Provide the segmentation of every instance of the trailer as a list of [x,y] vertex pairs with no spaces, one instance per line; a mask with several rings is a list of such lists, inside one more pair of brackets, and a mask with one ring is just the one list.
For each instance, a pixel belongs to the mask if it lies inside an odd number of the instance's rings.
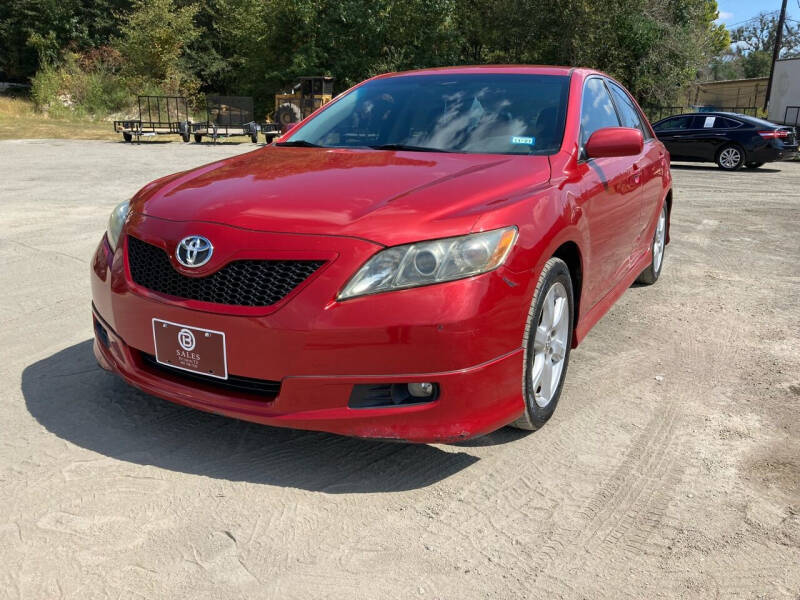
[[258,133],[261,129],[260,125],[253,120],[253,97],[223,96],[206,96],[206,121],[192,124],[191,128],[195,143],[201,143],[204,136],[210,137],[215,143],[217,139],[235,136],[248,136],[254,144],[258,142]]
[[260,123],[260,128],[265,138],[267,144],[269,144],[277,138],[283,134],[281,127],[278,123],[268,121]]
[[121,133],[125,142],[131,142],[135,138],[138,143],[143,136],[167,135],[179,135],[184,142],[189,142],[192,124],[190,118],[187,98],[180,96],[137,96],[138,114],[138,119],[114,120],[113,127],[115,132]]

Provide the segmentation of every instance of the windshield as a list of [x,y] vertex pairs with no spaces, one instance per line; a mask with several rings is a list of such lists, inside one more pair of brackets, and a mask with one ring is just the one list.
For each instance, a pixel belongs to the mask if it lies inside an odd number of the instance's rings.
[[448,152],[504,154],[553,154],[560,148],[564,127],[569,77],[545,75],[488,74],[401,76],[371,81],[342,97],[287,139],[287,145],[312,145],[324,147],[361,148],[367,147],[390,150],[443,151]]

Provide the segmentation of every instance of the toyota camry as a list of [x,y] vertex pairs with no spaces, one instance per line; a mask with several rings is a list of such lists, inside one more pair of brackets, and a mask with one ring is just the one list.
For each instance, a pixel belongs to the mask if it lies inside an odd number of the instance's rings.
[[662,271],[672,200],[669,156],[631,95],[614,79],[592,70],[553,67],[489,66],[436,69],[384,75],[356,85],[264,148],[154,181],[114,209],[91,265],[95,355],[100,365],[147,393],[191,407],[259,423],[374,438],[427,442],[464,440],[509,425],[536,430],[554,414],[566,375],[571,351],[634,281],[652,285]]

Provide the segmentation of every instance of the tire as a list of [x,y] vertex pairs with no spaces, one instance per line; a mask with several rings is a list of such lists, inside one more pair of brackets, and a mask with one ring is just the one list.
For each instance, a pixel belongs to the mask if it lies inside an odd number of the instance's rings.
[[720,149],[717,155],[716,161],[719,167],[724,170],[732,171],[740,169],[745,164],[745,154],[740,146],[733,144],[729,144]]
[[652,258],[650,265],[638,276],[636,282],[647,285],[653,285],[658,279],[662,269],[666,243],[666,234],[668,227],[669,218],[666,203],[664,203],[661,209],[651,244]]
[[744,165],[749,169],[757,169],[764,165],[766,163],[762,162],[749,162]]
[[573,289],[569,269],[564,261],[554,257],[547,261],[538,280],[530,310],[523,340],[524,351],[524,366],[523,395],[525,410],[522,416],[510,425],[519,429],[536,430],[545,424],[555,411],[563,386],[567,371],[573,331],[574,311]]
[[131,142],[133,137],[131,133],[123,132],[122,134],[124,142]]
[[202,134],[194,134],[194,142],[197,143],[201,143],[203,138]]
[[291,123],[299,122],[301,120],[301,113],[299,107],[290,103],[283,103],[276,111],[274,121],[281,125],[287,125]]
[[250,134],[250,138],[252,143],[258,143],[258,137],[257,132],[255,132]]
[[182,140],[184,143],[188,143],[190,141],[191,137],[189,133],[187,132],[182,134],[181,133]]

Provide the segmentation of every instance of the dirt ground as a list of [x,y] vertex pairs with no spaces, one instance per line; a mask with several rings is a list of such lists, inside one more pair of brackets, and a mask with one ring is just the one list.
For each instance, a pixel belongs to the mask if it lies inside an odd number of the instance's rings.
[[389,444],[253,425],[186,409],[139,393],[96,367],[92,354],[88,262],[112,208],[152,178],[254,148],[249,144],[223,146],[39,140],[0,143],[0,598],[156,598],[443,598],[800,598],[800,163],[732,173],[701,165],[676,166],[672,234],[662,278],[654,287],[632,287],[572,355],[567,383],[556,415],[544,429],[531,434],[506,429],[462,446]]

